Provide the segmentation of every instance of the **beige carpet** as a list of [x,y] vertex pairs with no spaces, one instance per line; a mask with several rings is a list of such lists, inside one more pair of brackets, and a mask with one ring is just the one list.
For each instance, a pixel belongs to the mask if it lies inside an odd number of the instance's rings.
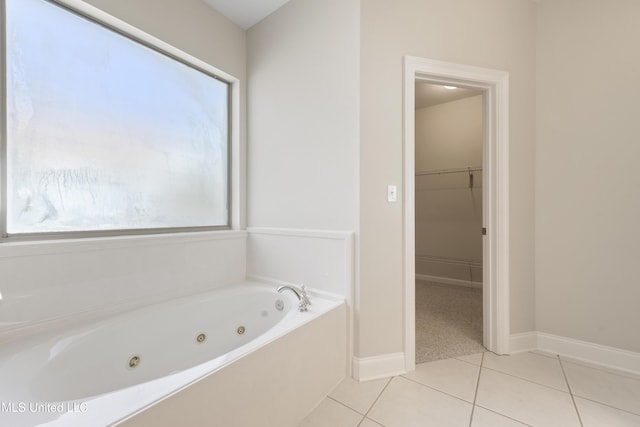
[[485,349],[482,344],[482,290],[423,281],[416,281],[416,363],[421,363],[483,352]]

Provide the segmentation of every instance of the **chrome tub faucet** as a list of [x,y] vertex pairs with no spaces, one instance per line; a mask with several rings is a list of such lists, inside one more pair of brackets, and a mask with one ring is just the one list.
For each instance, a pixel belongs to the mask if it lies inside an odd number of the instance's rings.
[[306,292],[305,285],[301,285],[301,289],[291,285],[283,285],[277,288],[277,292],[281,292],[286,289],[292,291],[297,297],[299,301],[298,307],[298,311],[303,312],[308,311],[308,307],[311,303]]

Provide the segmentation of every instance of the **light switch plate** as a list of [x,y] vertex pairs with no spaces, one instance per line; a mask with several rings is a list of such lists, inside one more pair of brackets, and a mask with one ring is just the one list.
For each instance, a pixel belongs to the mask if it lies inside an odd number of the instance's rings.
[[393,185],[388,185],[387,198],[388,202],[392,203],[397,201],[397,186]]

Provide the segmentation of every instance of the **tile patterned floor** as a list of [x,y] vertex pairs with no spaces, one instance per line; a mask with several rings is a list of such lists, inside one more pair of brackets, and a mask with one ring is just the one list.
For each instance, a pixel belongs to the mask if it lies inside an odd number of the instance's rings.
[[535,352],[504,356],[487,352],[478,354],[420,364],[415,371],[401,376],[361,383],[349,378],[345,379],[319,406],[302,421],[299,427],[448,427],[516,427],[520,426],[561,427],[640,427],[640,377],[580,363],[556,356]]

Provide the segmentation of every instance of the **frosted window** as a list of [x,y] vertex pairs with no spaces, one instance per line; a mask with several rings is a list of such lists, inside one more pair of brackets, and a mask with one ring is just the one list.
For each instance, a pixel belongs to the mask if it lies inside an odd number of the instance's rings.
[[228,226],[228,84],[56,5],[42,0],[6,0],[6,78],[7,234],[73,231]]

